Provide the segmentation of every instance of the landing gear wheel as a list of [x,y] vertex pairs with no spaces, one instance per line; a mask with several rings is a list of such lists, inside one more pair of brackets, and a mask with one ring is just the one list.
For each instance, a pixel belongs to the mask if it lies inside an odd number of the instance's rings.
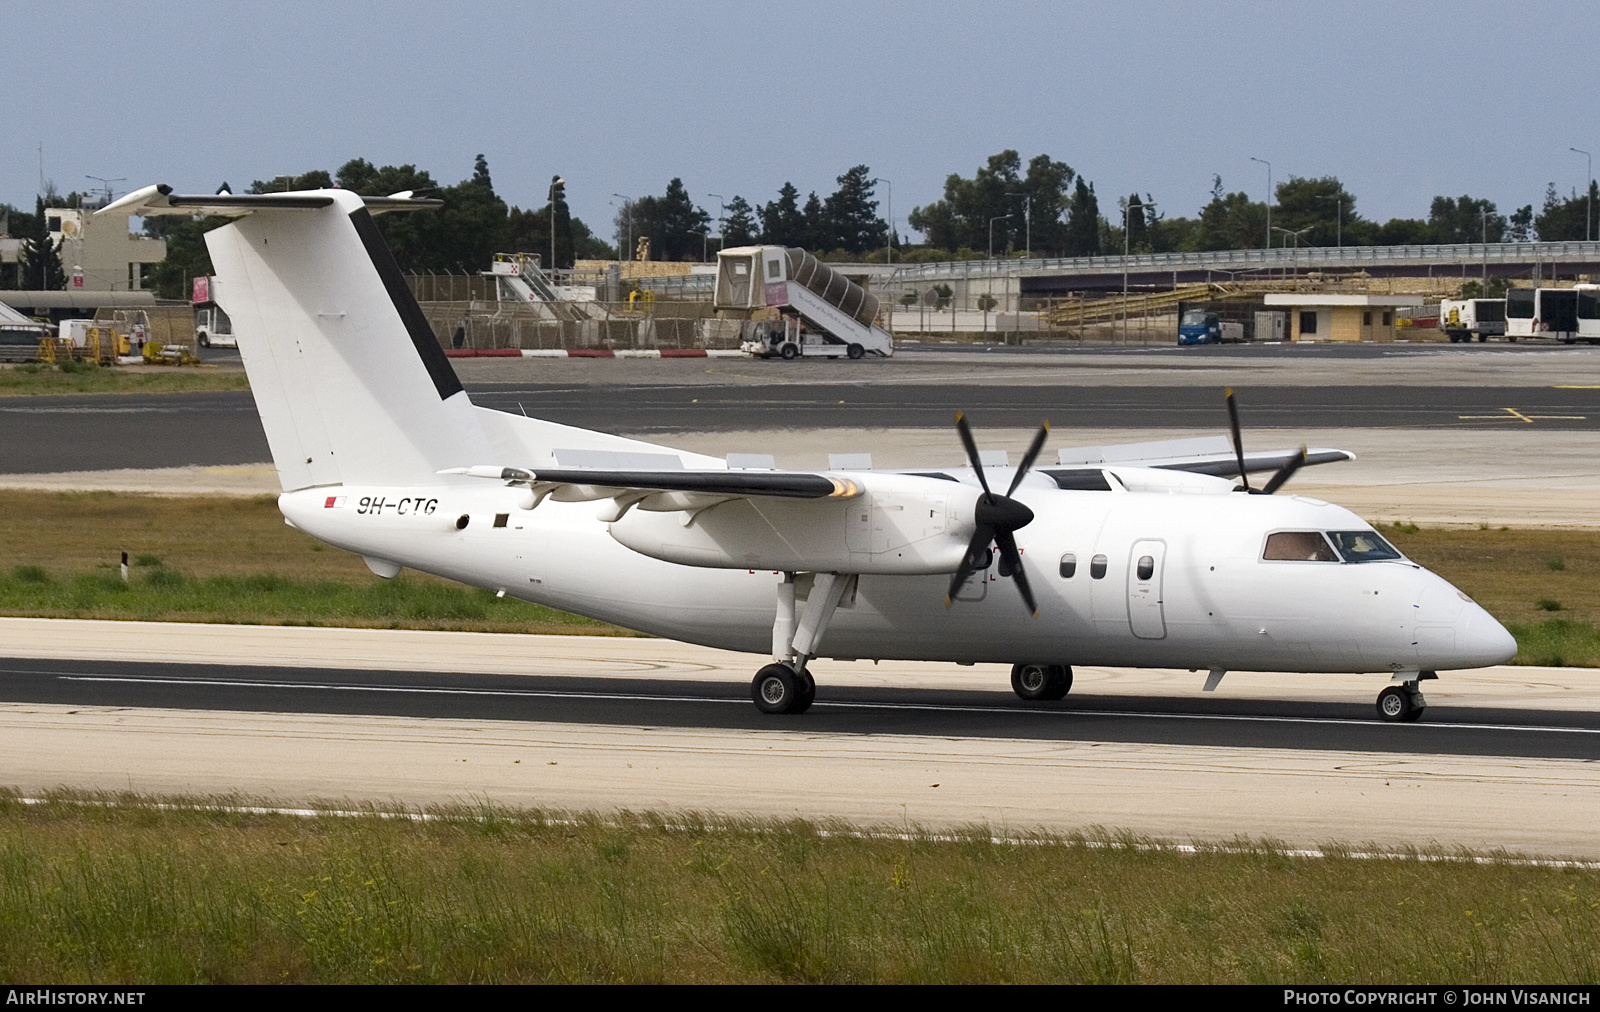
[[1376,705],[1381,718],[1390,722],[1415,722],[1420,718],[1426,706],[1420,702],[1420,694],[1408,686],[1391,685],[1380,692]]
[[814,699],[815,685],[808,675],[798,674],[788,664],[774,663],[759,669],[752,682],[752,697],[758,709],[765,713],[773,714],[802,712],[809,707]]
[[1067,695],[1072,685],[1073,679],[1070,667],[1058,665],[1020,664],[1013,666],[1011,677],[1012,688],[1018,697],[1030,701],[1052,701],[1061,699]]
[[791,361],[798,357],[799,351],[798,346],[792,343],[785,343],[780,350],[780,357],[786,361]]
[[864,347],[858,343],[850,343],[847,349],[847,357],[852,360],[860,360],[864,355]]

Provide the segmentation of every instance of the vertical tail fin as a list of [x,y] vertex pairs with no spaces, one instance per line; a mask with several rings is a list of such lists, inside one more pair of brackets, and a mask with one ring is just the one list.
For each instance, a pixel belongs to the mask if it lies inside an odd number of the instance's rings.
[[[129,214],[222,213],[237,217],[205,235],[217,274],[219,302],[232,320],[245,367],[284,490],[345,483],[395,484],[438,480],[437,471],[488,459],[488,443],[470,402],[375,225],[363,197],[342,189],[261,195],[176,196],[167,188],[150,187],[130,195],[104,211]],[[372,200],[381,210],[426,205],[426,201]]]

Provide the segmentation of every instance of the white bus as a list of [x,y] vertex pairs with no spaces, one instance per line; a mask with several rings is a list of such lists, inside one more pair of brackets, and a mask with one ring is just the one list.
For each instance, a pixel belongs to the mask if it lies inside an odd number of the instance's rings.
[[1535,288],[1531,289],[1509,289],[1506,294],[1506,336],[1510,341],[1521,337],[1544,338],[1572,343],[1578,338],[1578,291],[1572,288]]

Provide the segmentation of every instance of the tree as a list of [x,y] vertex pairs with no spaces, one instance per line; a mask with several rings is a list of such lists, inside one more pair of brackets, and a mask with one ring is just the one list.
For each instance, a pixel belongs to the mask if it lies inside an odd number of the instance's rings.
[[1147,208],[1137,192],[1122,202],[1126,224],[1126,248],[1132,253],[1151,252],[1148,237],[1149,230],[1146,216]]
[[805,216],[799,205],[798,192],[791,182],[786,181],[780,190],[778,200],[764,205],[760,211],[761,223],[761,239],[763,243],[788,247],[803,246],[807,243]]
[[990,157],[970,180],[953,173],[946,178],[943,200],[913,209],[906,220],[935,247],[952,250],[962,247],[988,249],[990,223],[994,228],[995,248],[1022,249],[1029,243],[1029,219],[1031,215],[1031,241],[1035,255],[1062,255],[1071,244],[1063,217],[1076,173],[1069,166],[1041,153],[1030,160],[1024,176],[1019,152],[1008,149]]
[[1509,217],[1504,241],[1511,242],[1528,242],[1537,240],[1537,234],[1533,222],[1533,209],[1531,203],[1515,211]]
[[1552,183],[1547,185],[1542,211],[1534,220],[1538,236],[1541,241],[1583,240],[1591,232],[1588,199],[1600,199],[1600,184],[1591,182],[1588,198],[1573,191],[1568,199],[1561,198]]
[[331,188],[333,184],[332,178],[326,170],[312,170],[297,176],[291,175],[281,175],[267,181],[257,180],[253,182],[247,192],[251,194],[260,194],[298,190],[319,189]]
[[1067,207],[1064,241],[1066,256],[1093,256],[1101,253],[1101,221],[1093,185],[1088,183],[1080,175]]
[[20,264],[19,287],[42,290],[58,290],[66,287],[66,277],[56,244],[50,239],[45,223],[45,202],[43,197],[38,197],[36,205],[35,217],[38,224],[26,241]]
[[730,248],[752,245],[756,242],[757,228],[754,209],[742,196],[735,195],[726,207],[727,214],[722,223],[722,248]]
[[1266,204],[1252,201],[1245,192],[1226,193],[1220,175],[1214,175],[1211,201],[1201,210],[1195,242],[1199,250],[1219,250],[1257,248],[1262,244],[1265,236]]
[[869,176],[870,170],[867,165],[857,165],[836,179],[839,189],[824,202],[821,213],[824,220],[829,241],[828,247],[859,255],[875,249],[881,249],[887,242],[888,225],[876,215],[877,202],[871,199],[876,186]]
[[1275,226],[1301,234],[1301,244],[1311,246],[1333,246],[1340,243],[1355,244],[1363,234],[1362,221],[1356,210],[1356,200],[1335,176],[1304,178],[1291,175],[1287,181],[1279,183],[1275,188],[1276,203],[1273,212]]
[[1458,198],[1435,196],[1430,207],[1429,218],[1430,242],[1452,244],[1462,243],[1502,242],[1506,227],[1506,218],[1496,213],[1496,205],[1491,201],[1464,195]]
[[702,237],[709,232],[709,216],[704,210],[693,205],[680,178],[674,177],[662,197],[646,196],[633,203],[633,232],[636,242],[639,237],[648,237],[653,259],[674,261],[698,259],[702,254]]
[[800,244],[806,249],[816,254],[820,254],[831,251],[834,247],[834,237],[828,220],[825,215],[821,201],[814,191],[808,194],[808,198],[802,210],[804,243]]

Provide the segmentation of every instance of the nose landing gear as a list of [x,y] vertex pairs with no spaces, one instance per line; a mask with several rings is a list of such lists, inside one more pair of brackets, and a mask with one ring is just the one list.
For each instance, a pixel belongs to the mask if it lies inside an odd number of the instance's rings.
[[1376,704],[1379,715],[1383,720],[1391,722],[1414,722],[1420,719],[1426,707],[1426,701],[1419,687],[1421,680],[1438,678],[1434,671],[1420,672],[1399,672],[1394,675],[1394,682],[1379,693]]

